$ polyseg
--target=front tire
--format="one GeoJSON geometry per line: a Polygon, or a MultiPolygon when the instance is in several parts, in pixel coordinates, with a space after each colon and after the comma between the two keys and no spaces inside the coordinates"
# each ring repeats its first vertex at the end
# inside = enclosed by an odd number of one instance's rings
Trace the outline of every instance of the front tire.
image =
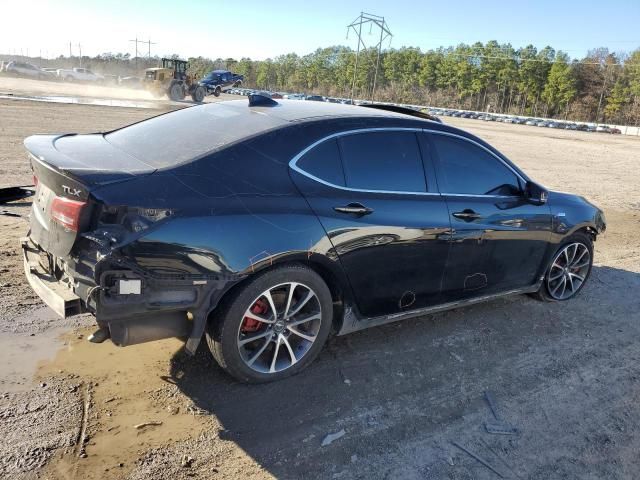
{"type": "Polygon", "coordinates": [[[555,302],[568,300],[576,296],[586,283],[590,275],[593,262],[593,240],[587,233],[577,232],[570,236],[563,242],[554,255],[545,273],[544,281],[539,291],[535,293],[534,297],[542,301],[555,302]]]}
{"type": "Polygon", "coordinates": [[[193,101],[199,103],[201,103],[204,99],[206,92],[204,87],[200,86],[196,86],[191,95],[193,101]]]}
{"type": "Polygon", "coordinates": [[[300,372],[314,360],[322,348],[330,332],[333,318],[333,303],[329,289],[321,277],[312,270],[304,266],[288,265],[271,270],[252,279],[219,306],[210,319],[207,331],[207,343],[215,359],[224,370],[239,380],[250,383],[259,383],[279,380],[300,372]]]}
{"type": "Polygon", "coordinates": [[[219,97],[221,93],[221,89],[218,85],[218,87],[216,87],[214,91],[214,95],[215,97],[219,97]]]}

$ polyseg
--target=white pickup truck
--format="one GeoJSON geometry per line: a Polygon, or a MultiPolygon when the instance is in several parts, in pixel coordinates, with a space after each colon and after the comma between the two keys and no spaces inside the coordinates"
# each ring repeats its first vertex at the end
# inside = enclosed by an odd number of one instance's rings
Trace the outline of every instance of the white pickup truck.
{"type": "Polygon", "coordinates": [[[90,70],[85,68],[74,68],[72,69],[60,69],[56,72],[58,77],[63,80],[69,82],[104,82],[104,76],[94,73],[90,70]]]}

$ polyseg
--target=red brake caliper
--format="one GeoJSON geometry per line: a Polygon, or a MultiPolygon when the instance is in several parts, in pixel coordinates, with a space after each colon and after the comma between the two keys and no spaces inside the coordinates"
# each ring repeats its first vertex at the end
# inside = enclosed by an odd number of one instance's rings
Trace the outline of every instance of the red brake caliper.
{"type": "MultiPolygon", "coordinates": [[[[257,331],[261,327],[262,322],[256,320],[249,317],[245,317],[242,324],[241,331],[243,333],[249,333],[257,331]]],[[[250,310],[253,313],[257,315],[264,315],[268,310],[268,306],[262,299],[258,299],[253,305],[250,310]]]]}

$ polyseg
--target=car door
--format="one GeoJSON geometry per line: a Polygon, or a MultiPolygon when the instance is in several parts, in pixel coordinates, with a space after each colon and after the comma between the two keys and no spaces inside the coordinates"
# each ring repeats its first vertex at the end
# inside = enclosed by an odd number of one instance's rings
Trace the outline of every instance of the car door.
{"type": "Polygon", "coordinates": [[[426,180],[416,131],[386,130],[358,131],[333,136],[312,147],[292,161],[292,176],[322,224],[333,247],[333,253],[339,260],[350,282],[360,315],[371,317],[392,314],[438,303],[441,283],[449,247],[449,220],[446,205],[439,194],[431,189],[436,187],[426,180]]]}
{"type": "Polygon", "coordinates": [[[451,247],[443,281],[443,296],[448,300],[456,300],[530,286],[537,281],[544,255],[550,240],[551,230],[551,215],[549,205],[536,205],[528,202],[522,192],[525,181],[516,171],[489,149],[466,137],[450,134],[433,132],[425,134],[429,140],[436,169],[439,189],[448,207],[452,228],[451,247]]]}

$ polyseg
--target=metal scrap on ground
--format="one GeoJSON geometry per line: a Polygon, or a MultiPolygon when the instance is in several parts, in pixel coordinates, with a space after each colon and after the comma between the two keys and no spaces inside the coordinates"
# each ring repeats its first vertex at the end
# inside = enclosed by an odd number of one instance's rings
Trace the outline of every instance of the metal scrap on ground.
{"type": "Polygon", "coordinates": [[[481,457],[466,448],[460,444],[454,441],[452,444],[488,468],[499,476],[501,479],[505,477],[494,467],[481,457]]]}
{"type": "Polygon", "coordinates": [[[494,396],[490,391],[485,391],[485,398],[489,406],[496,421],[494,422],[485,422],[484,425],[487,433],[505,435],[514,435],[518,433],[517,429],[503,420],[498,411],[496,402],[494,396]]]}

